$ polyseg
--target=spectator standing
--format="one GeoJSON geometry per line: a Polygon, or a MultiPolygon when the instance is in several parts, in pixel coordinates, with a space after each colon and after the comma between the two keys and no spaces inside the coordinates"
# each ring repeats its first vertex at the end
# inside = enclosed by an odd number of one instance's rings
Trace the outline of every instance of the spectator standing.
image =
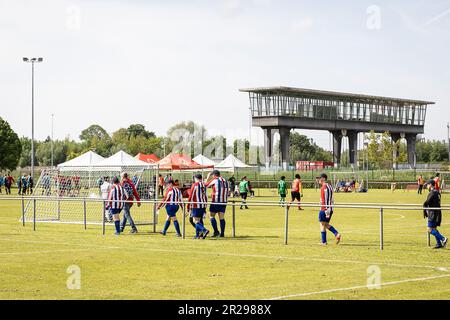
{"type": "Polygon", "coordinates": [[[418,183],[418,194],[422,194],[423,189],[424,185],[424,180],[422,176],[423,175],[419,175],[417,183],[418,183]]]}

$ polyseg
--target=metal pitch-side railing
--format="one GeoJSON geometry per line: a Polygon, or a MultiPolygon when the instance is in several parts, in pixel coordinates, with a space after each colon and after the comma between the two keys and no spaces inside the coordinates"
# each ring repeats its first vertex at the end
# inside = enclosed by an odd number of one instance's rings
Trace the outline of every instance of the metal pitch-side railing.
{"type": "MultiPolygon", "coordinates": [[[[450,205],[441,206],[440,208],[426,208],[417,204],[400,204],[378,203],[359,203],[357,204],[341,203],[339,204],[333,204],[333,208],[362,209],[373,209],[379,211],[379,246],[380,250],[384,250],[384,210],[416,211],[421,210],[433,210],[450,211],[450,205]]],[[[25,200],[32,201],[33,205],[33,215],[32,224],[35,232],[37,222],[46,222],[36,220],[36,201],[40,200],[51,201],[74,201],[83,203],[83,224],[85,231],[87,228],[87,219],[86,204],[89,202],[104,202],[104,199],[86,198],[53,198],[38,196],[33,196],[25,197],[1,197],[0,200],[21,201],[22,214],[21,221],[24,227],[26,222],[25,215],[25,200]]],[[[247,201],[246,206],[263,207],[283,207],[285,217],[284,222],[284,244],[288,245],[289,223],[289,203],[280,204],[278,201],[247,201]]],[[[232,223],[231,225],[232,237],[236,237],[236,206],[241,206],[241,201],[230,200],[227,205],[232,207],[232,223]]],[[[182,238],[185,239],[186,235],[186,204],[198,204],[198,202],[193,202],[183,201],[179,203],[182,204],[182,238]]],[[[155,200],[141,200],[141,203],[146,203],[153,204],[153,216],[155,222],[157,213],[156,206],[161,201],[155,200]]],[[[302,202],[300,206],[305,207],[316,208],[323,207],[320,203],[302,202]]],[[[102,234],[105,235],[106,223],[104,216],[104,211],[100,212],[102,221],[102,234]]],[[[430,235],[427,233],[428,246],[430,246],[430,235]]],[[[153,232],[156,232],[156,222],[153,225],[153,232]]],[[[209,202],[208,205],[222,203],[215,203],[209,202]]],[[[296,206],[297,202],[292,205],[296,206]]]]}

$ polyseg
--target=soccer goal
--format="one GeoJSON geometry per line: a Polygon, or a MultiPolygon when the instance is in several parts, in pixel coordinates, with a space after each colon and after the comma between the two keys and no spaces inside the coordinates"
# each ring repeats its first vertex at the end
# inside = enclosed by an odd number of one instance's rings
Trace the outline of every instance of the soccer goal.
{"type": "MultiPolygon", "coordinates": [[[[120,177],[125,171],[133,181],[142,200],[157,200],[157,184],[158,168],[150,166],[146,168],[128,167],[113,168],[79,167],[43,170],[32,193],[34,197],[27,202],[24,207],[25,222],[73,223],[78,224],[103,224],[103,220],[109,216],[105,211],[105,201],[108,195],[108,184],[112,183],[113,176],[120,177]]],[[[140,207],[133,205],[131,213],[136,225],[157,225],[157,217],[154,203],[143,203],[140,207]]]]}

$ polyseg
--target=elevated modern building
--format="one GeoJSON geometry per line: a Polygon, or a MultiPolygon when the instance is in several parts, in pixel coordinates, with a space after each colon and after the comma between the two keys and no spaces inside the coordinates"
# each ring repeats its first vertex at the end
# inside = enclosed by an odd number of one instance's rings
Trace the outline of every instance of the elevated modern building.
{"type": "MultiPolygon", "coordinates": [[[[266,166],[270,166],[273,155],[273,136],[277,131],[280,136],[281,159],[284,169],[289,165],[289,135],[291,129],[327,130],[333,134],[333,156],[335,164],[339,166],[341,158],[342,137],[347,135],[349,142],[349,159],[352,166],[356,165],[357,159],[358,133],[374,131],[379,133],[389,131],[394,142],[406,137],[408,154],[408,161],[411,166],[415,166],[415,145],[417,135],[424,133],[424,124],[428,105],[434,104],[434,102],[417,100],[326,91],[287,87],[260,87],[260,88],[239,89],[249,94],[252,125],[263,129],[266,166]]],[[[396,149],[394,156],[399,153],[396,149]]]]}

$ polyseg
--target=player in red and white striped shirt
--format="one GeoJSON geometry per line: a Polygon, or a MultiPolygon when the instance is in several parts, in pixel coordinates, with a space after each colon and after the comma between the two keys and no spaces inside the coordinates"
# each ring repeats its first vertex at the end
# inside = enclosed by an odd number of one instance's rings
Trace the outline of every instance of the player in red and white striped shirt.
{"type": "Polygon", "coordinates": [[[320,183],[322,184],[321,191],[321,202],[320,200],[321,208],[319,214],[320,229],[321,231],[322,245],[327,245],[326,234],[327,229],[335,235],[336,243],[337,245],[341,240],[341,236],[335,228],[329,224],[333,213],[333,206],[334,202],[333,197],[333,189],[331,185],[327,181],[327,175],[323,173],[320,177],[320,183]]]}
{"type": "Polygon", "coordinates": [[[166,206],[167,215],[167,219],[163,230],[161,233],[162,235],[166,235],[168,229],[171,221],[173,221],[178,237],[181,237],[181,234],[179,224],[177,220],[176,214],[180,207],[183,208],[182,198],[182,194],[180,190],[174,184],[174,180],[169,180],[167,183],[167,188],[166,193],[162,202],[158,205],[157,210],[159,210],[162,206],[166,206]]]}
{"type": "Polygon", "coordinates": [[[118,177],[113,177],[113,184],[109,193],[106,207],[109,209],[110,213],[113,217],[114,222],[116,230],[115,235],[120,235],[120,213],[122,210],[124,205],[124,201],[129,197],[126,191],[120,184],[118,177]]]}
{"type": "Polygon", "coordinates": [[[210,218],[211,224],[214,230],[214,233],[212,237],[224,237],[225,227],[225,221],[224,216],[226,209],[229,191],[228,182],[223,178],[218,170],[213,170],[208,176],[205,185],[207,188],[210,187],[212,188],[212,198],[210,208],[210,218]],[[217,222],[215,218],[216,213],[219,215],[221,231],[220,234],[217,227],[217,222]],[[209,180],[212,174],[213,179],[209,180]]]}
{"type": "Polygon", "coordinates": [[[198,239],[201,237],[204,239],[209,233],[209,230],[206,229],[203,224],[203,217],[206,213],[207,199],[206,187],[202,180],[202,175],[197,173],[194,177],[194,182],[191,188],[187,207],[187,211],[191,212],[190,221],[196,230],[196,234],[195,238],[198,239]]]}

